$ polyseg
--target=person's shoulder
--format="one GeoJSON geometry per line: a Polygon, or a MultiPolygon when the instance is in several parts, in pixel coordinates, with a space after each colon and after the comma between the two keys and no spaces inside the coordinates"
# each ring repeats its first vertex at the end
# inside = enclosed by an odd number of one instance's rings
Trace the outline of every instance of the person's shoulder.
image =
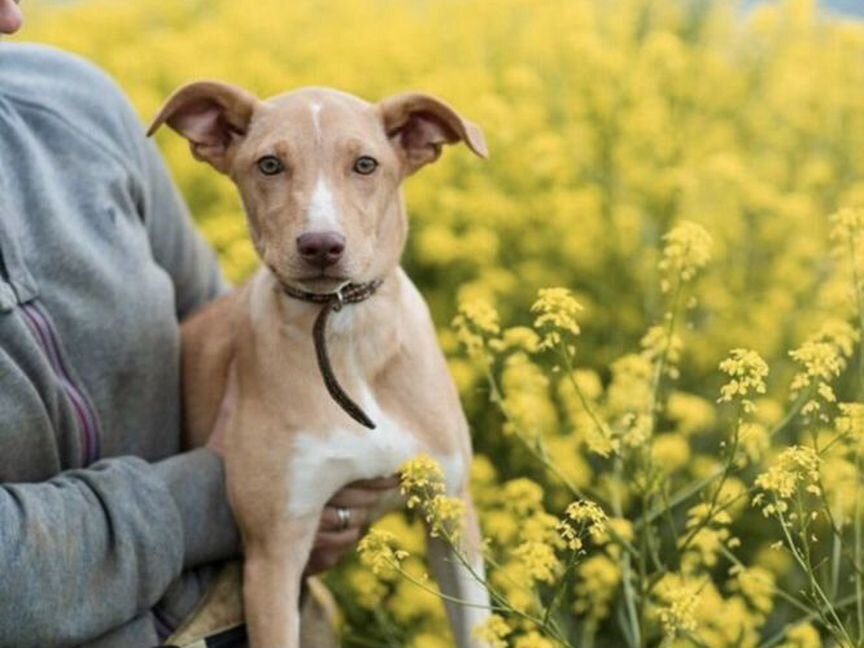
{"type": "Polygon", "coordinates": [[[16,105],[21,112],[34,111],[50,115],[67,126],[86,132],[95,138],[107,138],[120,145],[132,135],[137,136],[141,128],[121,89],[110,76],[93,64],[78,56],[45,45],[4,43],[0,48],[0,97],[16,105]]]}

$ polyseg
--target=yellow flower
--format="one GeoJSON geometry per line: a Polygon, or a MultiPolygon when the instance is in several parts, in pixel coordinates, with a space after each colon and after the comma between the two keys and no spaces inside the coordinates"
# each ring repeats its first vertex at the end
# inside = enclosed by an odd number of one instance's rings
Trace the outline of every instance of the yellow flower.
{"type": "Polygon", "coordinates": [[[778,648],[820,648],[824,645],[821,637],[818,631],[809,623],[804,622],[794,625],[786,630],[786,641],[778,646],[778,648]]]}
{"type": "MultiPolygon", "coordinates": [[[[837,211],[828,218],[832,226],[830,233],[830,237],[840,246],[844,248],[849,245],[857,245],[858,239],[864,231],[864,208],[845,207],[837,211]]],[[[844,254],[847,250],[843,249],[844,254]]]]}
{"type": "Polygon", "coordinates": [[[585,500],[578,500],[568,505],[564,515],[558,525],[558,530],[568,547],[572,550],[580,550],[583,545],[583,538],[586,533],[590,535],[593,541],[598,542],[604,538],[607,528],[608,517],[602,509],[596,503],[585,500]]]}
{"type": "Polygon", "coordinates": [[[751,399],[754,394],[764,394],[766,390],[765,380],[769,371],[768,366],[756,351],[740,348],[731,350],[729,357],[720,363],[720,370],[732,378],[721,389],[721,395],[717,402],[728,402],[740,398],[744,412],[754,412],[757,408],[751,399]]]}
{"type": "Polygon", "coordinates": [[[636,354],[628,354],[614,361],[611,368],[612,380],[607,393],[607,404],[611,414],[620,415],[635,413],[650,413],[652,367],[649,359],[636,354]]]}
{"type": "Polygon", "coordinates": [[[448,497],[441,495],[437,495],[422,506],[426,521],[429,526],[431,537],[445,535],[453,541],[457,541],[461,534],[465,513],[465,505],[462,499],[454,497],[448,497]]]}
{"type": "Polygon", "coordinates": [[[445,535],[455,540],[460,534],[465,512],[465,505],[461,499],[443,495],[446,489],[443,470],[435,460],[425,455],[420,455],[405,463],[400,471],[401,477],[400,491],[406,498],[406,506],[410,509],[418,509],[429,526],[430,534],[434,537],[445,535]]]}
{"type": "Polygon", "coordinates": [[[560,565],[551,546],[540,542],[524,542],[513,550],[512,554],[514,559],[521,563],[527,575],[532,579],[550,584],[554,582],[560,569],[560,565]]]}
{"type": "Polygon", "coordinates": [[[420,632],[414,637],[410,648],[451,648],[452,644],[451,641],[437,633],[433,632],[420,632]]]}
{"type": "Polygon", "coordinates": [[[517,326],[505,329],[499,340],[493,340],[490,344],[494,351],[502,351],[517,350],[529,353],[534,353],[538,351],[540,347],[540,338],[534,330],[528,327],[522,326],[517,326]]]}
{"type": "Polygon", "coordinates": [[[544,491],[541,485],[527,478],[517,478],[506,482],[503,486],[503,502],[518,517],[524,517],[542,510],[542,506],[544,491]]]}
{"type": "Polygon", "coordinates": [[[531,631],[517,638],[516,639],[513,644],[513,648],[555,648],[556,644],[552,641],[544,637],[539,633],[535,631],[531,631]]]}
{"type": "Polygon", "coordinates": [[[400,492],[407,498],[406,503],[409,508],[414,508],[420,505],[425,500],[430,499],[436,495],[443,494],[445,490],[445,478],[444,473],[439,463],[427,455],[419,455],[404,464],[400,470],[400,492]]]}
{"type": "Polygon", "coordinates": [[[805,446],[794,446],[784,450],[770,468],[756,478],[755,483],[763,492],[754,497],[754,504],[762,506],[763,514],[767,516],[786,513],[788,506],[787,502],[803,487],[807,492],[818,495],[820,458],[813,448],[805,446]],[[765,494],[772,495],[772,501],[765,503],[765,494]]]}
{"type": "Polygon", "coordinates": [[[677,365],[680,360],[681,351],[683,347],[683,343],[680,337],[674,334],[670,336],[667,326],[655,325],[650,327],[640,341],[643,356],[652,362],[656,362],[659,358],[664,358],[664,371],[673,379],[678,377],[677,365]]]}
{"type": "Polygon", "coordinates": [[[607,617],[611,609],[611,605],[621,581],[621,570],[617,562],[602,553],[588,557],[579,564],[576,570],[577,582],[574,588],[575,597],[574,610],[578,615],[586,614],[595,619],[601,620],[607,617]]]}
{"type": "Polygon", "coordinates": [[[739,429],[739,441],[744,452],[751,462],[758,462],[765,456],[770,447],[771,441],[768,429],[760,423],[745,422],[740,424],[739,429]]]}
{"type": "Polygon", "coordinates": [[[357,568],[350,571],[347,577],[347,581],[353,592],[355,599],[360,606],[368,610],[375,610],[381,605],[387,594],[387,588],[375,574],[369,571],[357,568]]]}
{"type": "Polygon", "coordinates": [[[667,574],[658,583],[655,588],[655,594],[660,604],[657,609],[656,613],[662,625],[663,632],[666,637],[674,637],[684,633],[692,633],[698,628],[696,613],[701,602],[702,590],[702,583],[676,574],[667,574]]]}
{"type": "Polygon", "coordinates": [[[848,437],[854,443],[864,443],[864,404],[860,403],[840,403],[838,406],[841,415],[834,421],[838,432],[843,435],[848,437]]]}
{"type": "Polygon", "coordinates": [[[576,320],[577,313],[581,311],[582,307],[567,288],[546,288],[540,290],[538,298],[532,306],[531,311],[538,314],[534,321],[534,328],[541,332],[542,338],[539,346],[540,350],[555,348],[563,341],[570,341],[580,334],[581,330],[576,320]]]}
{"type": "MultiPolygon", "coordinates": [[[[707,264],[711,257],[712,239],[707,230],[702,226],[694,222],[684,221],[663,236],[665,243],[659,267],[668,277],[677,275],[683,283],[692,280],[696,272],[707,264]]],[[[663,284],[664,292],[671,287],[667,278],[663,284]]]]}
{"type": "Polygon", "coordinates": [[[507,644],[506,637],[513,633],[513,629],[504,618],[493,613],[485,622],[473,629],[472,636],[479,641],[487,643],[492,648],[507,648],[507,644]]]}
{"type": "Polygon", "coordinates": [[[701,397],[681,391],[675,391],[670,394],[666,404],[665,415],[677,423],[677,432],[685,436],[708,430],[714,425],[716,417],[712,403],[701,397]]]}
{"type": "Polygon", "coordinates": [[[676,434],[663,434],[655,436],[651,445],[652,458],[658,469],[667,474],[673,473],[687,466],[691,457],[690,446],[686,438],[676,434]]]}
{"type": "Polygon", "coordinates": [[[734,589],[741,592],[753,608],[765,619],[772,612],[774,605],[775,577],[773,573],[763,567],[757,566],[743,568],[735,566],[730,572],[734,579],[731,584],[734,589]]]}
{"type": "Polygon", "coordinates": [[[534,443],[556,429],[558,420],[554,402],[550,399],[549,379],[539,365],[531,361],[525,353],[517,352],[507,358],[500,384],[504,395],[502,406],[508,418],[504,428],[505,434],[519,435],[528,442],[534,443]]]}
{"type": "Polygon", "coordinates": [[[499,334],[500,330],[497,312],[487,301],[476,300],[460,300],[458,313],[452,323],[459,341],[466,349],[467,353],[472,356],[480,355],[487,346],[490,340],[499,334]]]}
{"type": "Polygon", "coordinates": [[[825,406],[837,402],[831,382],[842,373],[846,366],[848,357],[852,354],[855,342],[859,339],[859,333],[845,322],[834,320],[824,325],[817,333],[803,343],[800,347],[789,352],[790,357],[801,367],[793,379],[790,390],[793,399],[806,390],[811,396],[802,409],[802,414],[807,415],[816,414],[821,421],[828,421],[825,406]]]}
{"type": "Polygon", "coordinates": [[[371,569],[374,574],[380,576],[387,576],[400,569],[402,561],[408,557],[408,553],[402,550],[393,549],[396,538],[390,533],[373,528],[358,544],[358,550],[362,563],[371,569]]]}

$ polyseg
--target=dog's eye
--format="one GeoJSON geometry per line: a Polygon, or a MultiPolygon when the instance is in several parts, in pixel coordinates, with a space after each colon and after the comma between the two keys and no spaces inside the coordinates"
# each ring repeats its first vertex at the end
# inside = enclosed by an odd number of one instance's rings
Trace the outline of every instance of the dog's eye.
{"type": "Polygon", "coordinates": [[[378,162],[373,158],[369,156],[360,156],[355,162],[353,168],[354,171],[363,175],[369,175],[377,168],[378,162]]]}
{"type": "Polygon", "coordinates": [[[265,175],[271,176],[279,174],[284,170],[284,166],[282,162],[278,157],[272,155],[268,155],[261,158],[257,161],[257,165],[260,171],[265,175]]]}

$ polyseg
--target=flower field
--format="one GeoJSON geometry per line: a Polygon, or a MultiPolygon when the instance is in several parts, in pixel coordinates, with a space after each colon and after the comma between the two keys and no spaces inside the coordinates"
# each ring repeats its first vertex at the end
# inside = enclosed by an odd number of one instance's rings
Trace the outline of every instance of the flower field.
{"type": "MultiPolygon", "coordinates": [[[[185,81],[205,77],[232,81],[265,96],[303,85],[332,85],[373,101],[411,88],[440,96],[485,130],[492,157],[484,164],[457,146],[406,184],[412,231],[404,264],[430,304],[474,433],[473,489],[486,541],[488,582],[497,612],[477,633],[496,648],[804,647],[864,645],[864,400],[864,282],[864,24],[827,20],[806,0],[787,1],[746,14],[732,3],[691,0],[327,0],[232,2],[225,0],[89,0],[31,8],[25,37],[80,53],[111,71],[147,122],[170,91],[185,81]]],[[[458,534],[458,516],[435,489],[436,467],[422,460],[405,468],[413,510],[385,517],[362,545],[362,554],[327,577],[343,609],[344,646],[440,648],[450,645],[442,605],[425,576],[422,518],[430,516],[446,538],[458,534]]],[[[232,184],[192,159],[182,139],[165,134],[158,140],[194,214],[234,281],[248,276],[257,263],[232,184]]]]}

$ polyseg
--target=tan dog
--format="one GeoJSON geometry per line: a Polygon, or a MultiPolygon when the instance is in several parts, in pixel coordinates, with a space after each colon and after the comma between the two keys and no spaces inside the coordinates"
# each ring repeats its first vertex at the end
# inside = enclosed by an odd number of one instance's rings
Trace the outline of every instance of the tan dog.
{"type": "MultiPolygon", "coordinates": [[[[438,459],[445,469],[448,494],[464,498],[467,510],[465,548],[479,573],[483,568],[478,527],[467,486],[471,452],[468,428],[424,301],[399,264],[409,227],[400,188],[403,179],[439,157],[442,145],[464,141],[478,156],[488,156],[482,132],[438,99],[420,94],[402,94],[373,105],[334,89],[308,88],[263,101],[238,88],[208,81],[185,85],[170,98],[152,125],[150,134],[164,122],[189,140],[194,156],[233,178],[243,199],[253,242],[265,265],[248,284],[194,316],[183,328],[186,419],[190,445],[206,444],[230,378],[239,403],[229,422],[223,444],[230,500],[242,533],[245,556],[243,598],[252,648],[297,648],[299,641],[298,598],[302,571],[309,557],[321,512],[330,497],[349,482],[392,474],[408,459],[424,452],[438,459]],[[337,389],[352,397],[376,427],[368,430],[330,397],[321,376],[311,330],[323,306],[306,300],[331,294],[347,283],[370,289],[364,300],[333,310],[324,333],[337,389]]],[[[479,645],[471,637],[472,628],[488,617],[489,595],[439,541],[430,540],[431,567],[444,594],[470,603],[468,607],[447,604],[454,635],[460,647],[479,645]]]]}

